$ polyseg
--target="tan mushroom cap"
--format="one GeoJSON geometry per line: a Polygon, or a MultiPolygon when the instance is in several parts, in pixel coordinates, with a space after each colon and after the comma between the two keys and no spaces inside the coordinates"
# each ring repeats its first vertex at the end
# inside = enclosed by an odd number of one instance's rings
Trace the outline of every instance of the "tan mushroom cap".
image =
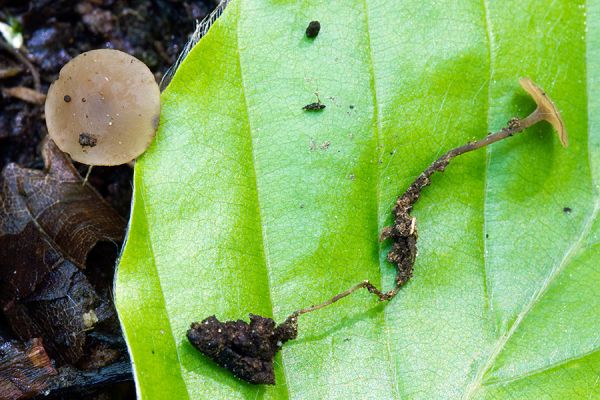
{"type": "Polygon", "coordinates": [[[555,129],[559,137],[561,143],[564,147],[568,147],[568,135],[562,119],[560,113],[552,101],[541,88],[537,85],[529,78],[523,76],[519,81],[524,90],[528,92],[537,104],[537,110],[533,113],[538,113],[539,117],[549,122],[555,129]]]}
{"type": "Polygon", "coordinates": [[[146,65],[137,59],[121,51],[109,49],[101,49],[83,53],[72,60],[61,69],[58,79],[50,86],[45,106],[46,121],[49,135],[61,150],[70,154],[75,161],[91,165],[117,165],[127,163],[142,154],[151,143],[158,125],[160,112],[160,91],[153,75],[146,65]]]}

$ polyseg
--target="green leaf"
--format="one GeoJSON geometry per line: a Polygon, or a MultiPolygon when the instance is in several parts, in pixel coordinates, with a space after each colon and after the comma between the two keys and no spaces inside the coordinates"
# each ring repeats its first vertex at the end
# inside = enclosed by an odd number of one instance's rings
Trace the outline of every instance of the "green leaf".
{"type": "Polygon", "coordinates": [[[600,285],[600,111],[600,1],[450,1],[325,0],[308,2],[235,0],[183,62],[164,94],[161,124],[155,143],[136,165],[134,205],[128,239],[119,267],[116,285],[117,306],[134,363],[138,392],[143,399],[226,398],[371,399],[600,398],[600,285]],[[379,231],[389,223],[392,204],[410,182],[442,152],[504,126],[511,117],[527,115],[535,106],[518,85],[521,76],[529,76],[547,91],[561,110],[572,144],[566,151],[546,123],[513,138],[456,159],[443,174],[436,175],[415,208],[420,238],[414,277],[390,304],[380,304],[365,291],[300,319],[299,339],[284,346],[276,366],[278,384],[270,388],[242,383],[193,349],[184,335],[190,323],[214,314],[221,319],[247,318],[249,311],[282,320],[293,310],[322,301],[364,279],[391,288],[394,268],[384,260],[389,246],[378,242],[379,231]],[[314,41],[304,38],[304,29],[313,18],[321,21],[321,32],[314,41]],[[315,114],[301,109],[316,100],[315,90],[327,108],[315,114]]]}

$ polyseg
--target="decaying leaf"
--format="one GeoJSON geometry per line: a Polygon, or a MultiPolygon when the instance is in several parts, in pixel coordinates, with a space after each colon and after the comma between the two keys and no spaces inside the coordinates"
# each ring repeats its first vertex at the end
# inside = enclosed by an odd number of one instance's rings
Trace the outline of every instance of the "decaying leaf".
{"type": "Polygon", "coordinates": [[[5,400],[12,400],[29,398],[45,390],[49,385],[49,379],[58,373],[53,367],[49,358],[44,349],[41,339],[35,338],[24,344],[12,341],[7,341],[0,344],[0,397],[5,400]]]}
{"type": "MultiPolygon", "coordinates": [[[[87,333],[97,324],[114,316],[109,301],[98,294],[82,271],[86,266],[88,255],[96,245],[121,241],[125,223],[91,187],[82,185],[81,178],[67,157],[57,149],[50,140],[44,144],[43,153],[46,166],[45,171],[25,169],[13,164],[8,165],[3,171],[0,182],[0,303],[3,312],[13,332],[23,341],[41,336],[50,355],[61,363],[75,363],[83,356],[87,333]]],[[[115,243],[114,252],[118,249],[115,243]]]]}

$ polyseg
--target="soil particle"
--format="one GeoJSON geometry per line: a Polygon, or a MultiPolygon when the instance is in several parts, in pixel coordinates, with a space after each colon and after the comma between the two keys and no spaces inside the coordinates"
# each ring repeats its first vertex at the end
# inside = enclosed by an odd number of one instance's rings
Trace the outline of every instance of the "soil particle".
{"type": "Polygon", "coordinates": [[[306,29],[306,33],[305,31],[307,37],[312,39],[317,37],[320,31],[321,26],[319,21],[311,21],[306,29]]]}
{"type": "Polygon", "coordinates": [[[84,132],[82,132],[79,136],[79,144],[83,147],[95,147],[97,144],[97,139],[92,135],[88,133],[84,132]]]}
{"type": "Polygon", "coordinates": [[[241,320],[221,322],[213,315],[200,322],[193,323],[187,333],[188,339],[198,350],[224,368],[228,369],[238,378],[254,384],[275,384],[274,363],[274,357],[284,343],[297,337],[297,318],[289,318],[281,324],[276,326],[274,320],[256,315],[250,313],[250,323],[241,320]]]}
{"type": "Polygon", "coordinates": [[[564,213],[568,214],[572,212],[572,209],[569,207],[564,207],[563,210],[564,213]]]}

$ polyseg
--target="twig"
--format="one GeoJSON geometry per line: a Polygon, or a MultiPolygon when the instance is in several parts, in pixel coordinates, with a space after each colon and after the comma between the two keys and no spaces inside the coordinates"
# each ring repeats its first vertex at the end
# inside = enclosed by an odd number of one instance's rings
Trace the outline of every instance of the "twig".
{"type": "Polygon", "coordinates": [[[131,362],[127,360],[122,360],[101,368],[92,370],[79,370],[69,366],[62,367],[58,369],[59,374],[51,378],[45,395],[62,395],[75,392],[79,393],[89,391],[101,386],[112,385],[117,383],[131,381],[132,377],[131,362]]]}
{"type": "Polygon", "coordinates": [[[89,165],[84,179],[82,183],[82,186],[85,186],[88,182],[89,177],[91,174],[93,167],[93,165],[89,165]]]}
{"type": "Polygon", "coordinates": [[[3,39],[0,42],[0,47],[11,54],[14,57],[27,67],[31,74],[34,82],[34,89],[39,92],[41,92],[41,83],[39,74],[37,70],[33,64],[23,55],[21,51],[16,49],[9,44],[3,39]]]}

